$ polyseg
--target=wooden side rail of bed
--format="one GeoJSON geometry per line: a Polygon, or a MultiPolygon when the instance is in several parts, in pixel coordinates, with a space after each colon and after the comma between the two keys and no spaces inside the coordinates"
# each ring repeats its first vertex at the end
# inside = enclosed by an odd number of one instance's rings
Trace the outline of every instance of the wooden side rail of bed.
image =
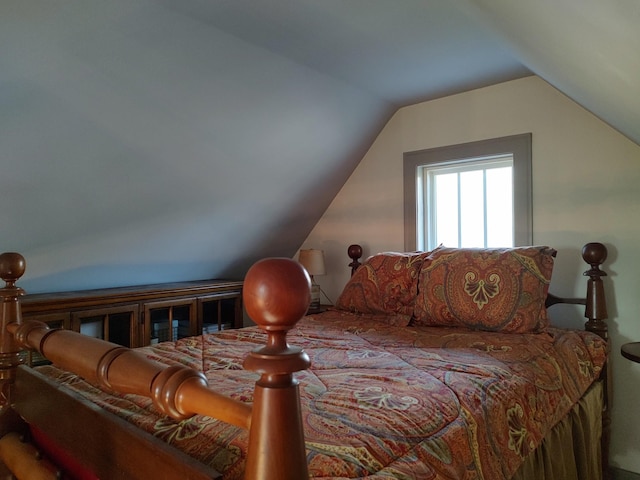
{"type": "Polygon", "coordinates": [[[7,284],[0,292],[2,302],[0,342],[0,383],[1,387],[0,412],[12,404],[12,388],[21,359],[20,350],[36,349],[59,367],[79,375],[101,388],[121,393],[132,393],[149,397],[159,411],[176,419],[183,419],[199,413],[250,430],[245,477],[249,479],[277,478],[295,480],[308,477],[304,439],[297,382],[292,373],[308,368],[310,361],[305,351],[287,344],[286,334],[306,312],[310,299],[310,279],[302,266],[291,260],[280,258],[266,259],[256,263],[248,272],[245,281],[245,304],[249,315],[267,334],[267,344],[251,352],[245,359],[244,368],[262,374],[255,386],[253,406],[218,394],[210,388],[203,373],[181,366],[166,367],[150,360],[134,350],[66,330],[51,330],[47,325],[37,322],[21,322],[19,298],[23,291],[14,284],[24,272],[25,262],[21,255],[14,253],[0,254],[0,276],[7,284]]]}

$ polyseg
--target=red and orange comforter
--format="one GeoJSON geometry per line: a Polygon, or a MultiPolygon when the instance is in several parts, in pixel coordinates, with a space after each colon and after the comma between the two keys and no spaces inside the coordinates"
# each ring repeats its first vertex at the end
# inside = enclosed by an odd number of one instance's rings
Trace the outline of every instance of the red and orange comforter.
{"type": "MultiPolygon", "coordinates": [[[[312,359],[312,369],[298,374],[310,473],[315,479],[371,477],[377,479],[492,479],[509,478],[550,429],[569,411],[600,373],[606,358],[606,345],[599,337],[585,332],[550,328],[539,334],[486,333],[457,328],[397,326],[383,316],[357,315],[335,311],[304,318],[289,336],[289,344],[303,347],[312,359]]],[[[229,479],[242,478],[248,432],[199,415],[179,423],[156,414],[149,400],[133,395],[109,396],[74,376],[49,366],[42,369],[88,398],[218,470],[229,479]]],[[[237,399],[251,403],[256,374],[241,369],[244,356],[252,349],[264,344],[265,336],[258,328],[245,328],[141,348],[150,358],[166,364],[184,364],[205,372],[213,388],[237,399]]]]}

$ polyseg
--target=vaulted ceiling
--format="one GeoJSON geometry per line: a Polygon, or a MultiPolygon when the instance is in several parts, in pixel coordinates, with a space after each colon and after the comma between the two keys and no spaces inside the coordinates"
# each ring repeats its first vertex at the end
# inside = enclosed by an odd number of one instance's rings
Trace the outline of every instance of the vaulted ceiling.
{"type": "Polygon", "coordinates": [[[542,0],[535,2],[500,0],[71,0],[4,0],[0,5],[0,196],[2,200],[0,249],[22,251],[29,260],[27,286],[32,291],[59,290],[211,277],[241,277],[252,262],[266,255],[293,256],[389,117],[402,106],[533,74],[538,75],[633,140],[640,144],[640,8],[634,0],[542,0]]]}

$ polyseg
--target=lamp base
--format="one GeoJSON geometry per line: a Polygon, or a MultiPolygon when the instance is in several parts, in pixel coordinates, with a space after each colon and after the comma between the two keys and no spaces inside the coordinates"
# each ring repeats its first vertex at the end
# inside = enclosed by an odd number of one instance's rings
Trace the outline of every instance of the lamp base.
{"type": "Polygon", "coordinates": [[[309,315],[322,313],[328,310],[328,306],[326,305],[320,305],[316,308],[313,308],[310,306],[306,314],[309,315]]]}
{"type": "Polygon", "coordinates": [[[312,280],[311,287],[311,299],[310,304],[308,310],[310,312],[316,312],[320,310],[320,292],[321,294],[320,286],[312,280]]]}

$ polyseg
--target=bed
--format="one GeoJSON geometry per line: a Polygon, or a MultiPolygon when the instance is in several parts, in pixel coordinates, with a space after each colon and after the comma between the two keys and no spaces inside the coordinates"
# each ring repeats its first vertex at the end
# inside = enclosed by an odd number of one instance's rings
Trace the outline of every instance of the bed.
{"type": "Polygon", "coordinates": [[[243,291],[246,311],[258,326],[193,337],[132,350],[66,331],[50,331],[45,325],[21,321],[17,281],[24,271],[24,259],[16,254],[4,254],[0,261],[0,274],[4,280],[0,352],[2,392],[0,455],[6,467],[34,479],[38,472],[61,471],[70,478],[193,478],[336,479],[340,478],[409,479],[593,479],[606,477],[608,441],[608,347],[602,264],[606,258],[606,248],[597,242],[583,247],[583,259],[590,265],[585,299],[562,299],[547,293],[556,251],[545,246],[512,249],[439,249],[423,253],[380,253],[359,264],[362,248],[349,247],[353,275],[333,308],[324,313],[304,316],[309,302],[309,277],[299,263],[286,259],[264,259],[248,270],[243,291]],[[550,327],[546,308],[560,302],[585,304],[586,330],[566,330],[550,327]],[[20,364],[26,347],[40,350],[54,364],[33,369],[20,364]],[[32,448],[42,452],[34,462],[32,448]],[[17,433],[32,440],[22,444],[17,433]]]}

